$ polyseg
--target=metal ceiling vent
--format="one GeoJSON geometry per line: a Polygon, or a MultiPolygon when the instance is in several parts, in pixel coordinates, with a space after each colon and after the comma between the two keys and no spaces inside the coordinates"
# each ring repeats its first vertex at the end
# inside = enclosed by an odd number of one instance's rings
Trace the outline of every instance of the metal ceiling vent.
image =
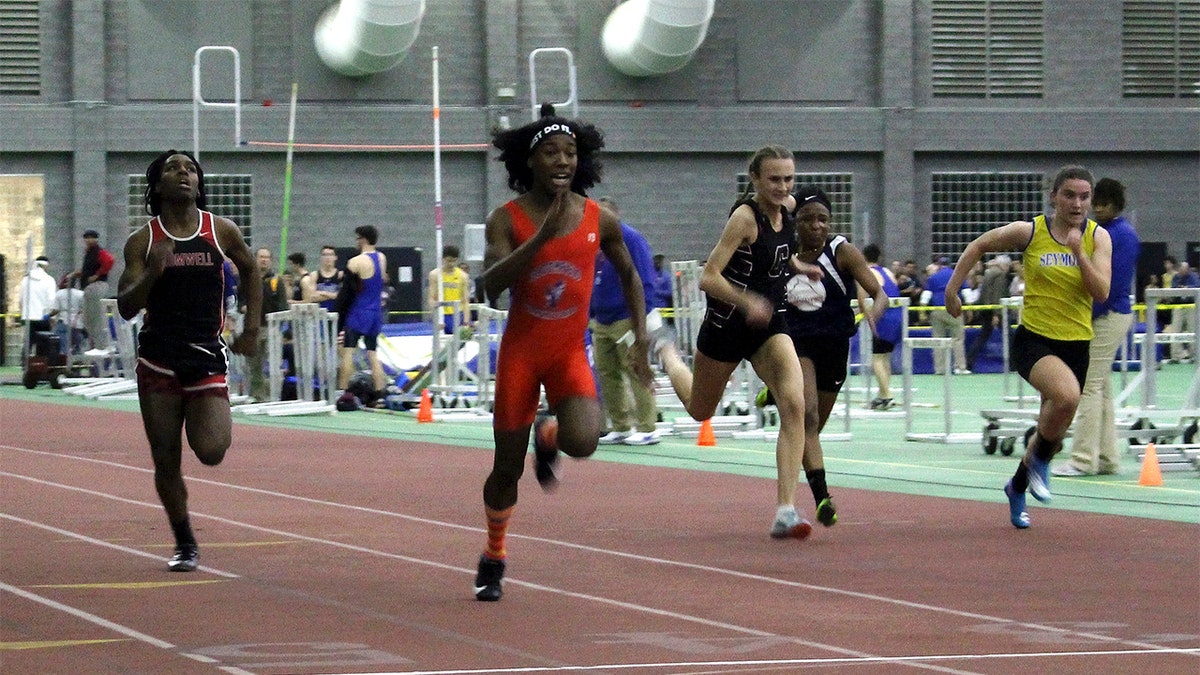
{"type": "Polygon", "coordinates": [[[402,62],[416,39],[426,7],[426,0],[341,0],[338,4],[327,9],[318,20],[314,34],[314,43],[319,57],[330,68],[348,77],[360,77],[386,71],[402,62]]]}
{"type": "Polygon", "coordinates": [[[611,65],[624,74],[634,77],[646,77],[666,74],[678,70],[687,65],[704,40],[713,13],[715,0],[628,0],[615,8],[606,20],[602,33],[602,43],[604,54],[611,65]]]}

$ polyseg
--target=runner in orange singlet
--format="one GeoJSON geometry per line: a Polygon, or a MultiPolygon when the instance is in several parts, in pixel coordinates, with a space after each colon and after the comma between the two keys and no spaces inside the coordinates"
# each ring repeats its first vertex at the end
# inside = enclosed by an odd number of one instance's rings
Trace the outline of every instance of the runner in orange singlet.
{"type": "Polygon", "coordinates": [[[494,601],[501,599],[507,526],[516,504],[531,430],[537,415],[534,458],[538,481],[547,492],[555,487],[558,449],[575,458],[588,457],[596,450],[602,416],[584,345],[596,253],[601,249],[614,265],[633,318],[635,369],[644,386],[651,387],[642,285],[625,246],[617,218],[584,195],[600,178],[600,166],[595,156],[605,143],[596,127],[556,116],[543,105],[543,119],[520,128],[498,133],[493,140],[509,173],[509,184],[520,196],[493,211],[487,219],[484,284],[489,298],[511,290],[511,306],[497,361],[494,415],[495,462],[483,489],[488,543],[480,559],[474,589],[477,600],[494,601]],[[542,386],[558,422],[537,413],[542,386]]]}

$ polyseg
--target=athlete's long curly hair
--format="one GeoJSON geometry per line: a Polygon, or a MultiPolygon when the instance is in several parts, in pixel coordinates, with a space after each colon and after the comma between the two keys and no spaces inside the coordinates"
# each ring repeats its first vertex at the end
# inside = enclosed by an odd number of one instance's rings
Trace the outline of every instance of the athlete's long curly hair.
{"type": "Polygon", "coordinates": [[[198,194],[196,200],[196,207],[203,210],[206,206],[206,191],[203,170],[198,160],[189,152],[170,149],[156,157],[146,170],[147,185],[145,189],[143,199],[146,211],[153,216],[161,215],[161,196],[156,189],[161,180],[164,167],[168,158],[176,154],[185,155],[195,164],[198,176],[198,194]]]}
{"type": "Polygon", "coordinates": [[[601,181],[602,165],[596,154],[605,146],[603,133],[591,124],[557,116],[553,106],[543,103],[541,110],[541,119],[518,128],[494,133],[492,144],[501,151],[498,160],[505,164],[509,176],[508,187],[520,194],[528,192],[533,187],[533,175],[527,161],[533,150],[530,146],[536,135],[548,126],[556,124],[569,126],[574,132],[577,152],[577,166],[571,187],[571,191],[587,196],[585,191],[601,181]]]}

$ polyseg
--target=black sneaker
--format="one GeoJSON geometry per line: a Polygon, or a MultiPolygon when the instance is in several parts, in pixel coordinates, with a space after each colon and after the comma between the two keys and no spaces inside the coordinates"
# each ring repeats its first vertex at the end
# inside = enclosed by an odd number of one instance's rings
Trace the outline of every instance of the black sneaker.
{"type": "Polygon", "coordinates": [[[498,601],[502,595],[502,589],[501,584],[506,566],[504,560],[496,560],[489,558],[485,555],[481,555],[474,584],[475,598],[480,601],[491,602],[498,601]]]}
{"type": "Polygon", "coordinates": [[[173,557],[168,563],[168,570],[174,572],[191,572],[198,568],[198,548],[195,544],[187,545],[177,546],[173,557]]]}
{"type": "Polygon", "coordinates": [[[540,411],[535,419],[533,430],[534,456],[534,465],[536,478],[539,484],[546,493],[553,492],[557,487],[559,479],[557,473],[559,462],[557,445],[551,445],[543,439],[543,427],[548,423],[557,423],[550,414],[540,411]]]}

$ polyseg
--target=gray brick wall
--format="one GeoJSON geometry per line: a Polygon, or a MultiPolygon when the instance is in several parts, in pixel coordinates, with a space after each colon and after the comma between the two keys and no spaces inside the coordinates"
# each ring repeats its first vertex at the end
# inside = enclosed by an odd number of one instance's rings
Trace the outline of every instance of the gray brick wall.
{"type": "MultiPolygon", "coordinates": [[[[1197,239],[1196,206],[1200,198],[1200,111],[1195,100],[1120,98],[1120,0],[1058,0],[1046,2],[1045,99],[933,100],[929,88],[929,0],[720,0],[705,42],[685,69],[659,78],[631,80],[605,65],[598,42],[599,27],[618,0],[448,0],[429,3],[419,37],[405,61],[392,72],[352,81],[321,66],[313,49],[313,22],[329,0],[249,0],[245,61],[243,131],[247,140],[285,141],[291,81],[301,82],[296,140],[346,143],[420,144],[432,140],[430,47],[440,46],[443,143],[482,143],[501,114],[517,125],[529,119],[526,54],[535,47],[564,46],[573,50],[579,70],[580,113],[608,133],[605,180],[594,194],[612,194],[658,250],[673,258],[704,258],[712,247],[733,198],[734,179],[756,147],[777,141],[796,149],[800,171],[854,171],[858,225],[894,257],[927,258],[929,173],[936,170],[1052,170],[1069,161],[1084,161],[1097,173],[1125,180],[1144,236],[1182,256],[1184,240],[1197,239]],[[829,100],[763,96],[775,76],[784,92],[834,91],[829,100]],[[515,83],[515,99],[497,98],[497,87],[515,83]],[[803,26],[792,36],[778,27],[803,26]]],[[[77,233],[91,226],[114,233],[124,221],[125,179],[166,147],[191,148],[190,82],[177,83],[184,93],[178,101],[130,101],[131,84],[155,75],[130,68],[138,17],[160,5],[129,0],[48,0],[42,4],[44,91],[37,101],[0,99],[0,171],[45,174],[48,242],[77,258],[77,233]],[[99,98],[105,105],[69,103],[99,98]]],[[[290,235],[292,247],[310,252],[366,221],[382,226],[385,243],[433,248],[433,162],[429,151],[374,152],[301,149],[296,152],[290,235]]],[[[283,188],[284,150],[232,144],[231,113],[204,111],[201,127],[202,158],[208,172],[254,174],[256,243],[277,247],[283,188]]],[[[463,223],[478,222],[511,194],[492,152],[465,149],[442,155],[446,242],[461,243],[463,223]]],[[[173,57],[189,62],[197,45],[177,38],[173,57]]],[[[565,76],[546,66],[547,86],[565,76]]]]}

